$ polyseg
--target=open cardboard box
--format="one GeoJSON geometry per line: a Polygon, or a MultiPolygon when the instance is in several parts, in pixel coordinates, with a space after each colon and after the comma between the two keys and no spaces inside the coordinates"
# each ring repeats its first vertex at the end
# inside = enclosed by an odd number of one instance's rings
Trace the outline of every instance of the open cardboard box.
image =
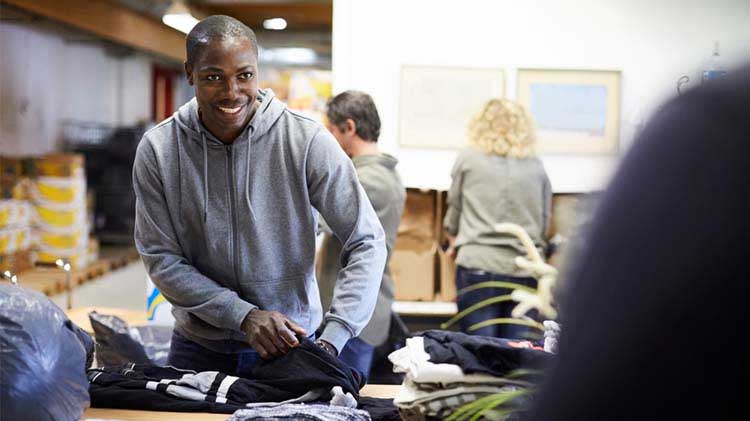
{"type": "Polygon", "coordinates": [[[436,208],[438,191],[432,190],[407,189],[407,196],[404,210],[392,256],[390,262],[390,267],[394,282],[396,300],[410,301],[423,300],[430,301],[435,298],[437,265],[437,221],[436,208]]]}

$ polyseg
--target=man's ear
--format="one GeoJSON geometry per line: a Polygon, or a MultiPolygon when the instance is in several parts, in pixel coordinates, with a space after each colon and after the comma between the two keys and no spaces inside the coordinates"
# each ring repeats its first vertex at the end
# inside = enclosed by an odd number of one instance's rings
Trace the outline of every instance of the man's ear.
{"type": "Polygon", "coordinates": [[[348,134],[352,135],[356,133],[356,123],[351,119],[347,119],[345,123],[345,133],[348,134]]]}
{"type": "Polygon", "coordinates": [[[193,68],[191,64],[186,61],[185,63],[184,61],[184,67],[185,73],[188,83],[190,86],[194,85],[193,76],[193,68]]]}

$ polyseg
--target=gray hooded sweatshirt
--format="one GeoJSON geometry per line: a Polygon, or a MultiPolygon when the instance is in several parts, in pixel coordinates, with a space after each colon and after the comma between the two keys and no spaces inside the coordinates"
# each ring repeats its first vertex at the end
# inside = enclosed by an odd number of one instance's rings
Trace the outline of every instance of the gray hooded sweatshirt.
{"type": "Polygon", "coordinates": [[[248,350],[249,346],[241,325],[248,312],[255,308],[279,311],[311,333],[322,322],[323,314],[314,268],[317,211],[324,217],[337,237],[343,239],[342,268],[338,276],[336,292],[329,311],[325,315],[326,327],[321,337],[340,350],[367,325],[374,308],[386,259],[385,235],[376,215],[358,180],[354,167],[332,136],[319,123],[291,111],[268,90],[261,90],[258,97],[260,106],[243,133],[230,145],[224,145],[200,123],[196,99],[182,106],[174,115],[147,132],[138,146],[133,173],[136,202],[135,243],[152,280],[173,307],[176,331],[211,350],[228,353],[248,350]]]}

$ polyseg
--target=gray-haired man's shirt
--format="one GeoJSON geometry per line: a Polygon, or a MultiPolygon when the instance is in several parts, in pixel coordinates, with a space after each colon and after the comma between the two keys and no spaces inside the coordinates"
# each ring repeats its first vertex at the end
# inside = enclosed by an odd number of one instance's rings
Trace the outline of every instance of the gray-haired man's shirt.
{"type": "Polygon", "coordinates": [[[456,243],[458,250],[456,263],[463,267],[514,276],[529,276],[515,265],[514,257],[526,254],[521,243],[512,236],[495,232],[494,227],[497,223],[512,222],[523,227],[537,246],[542,249],[546,244],[545,236],[551,211],[551,190],[550,183],[541,161],[536,158],[518,159],[486,154],[470,147],[459,154],[452,170],[452,184],[448,196],[448,211],[444,220],[445,229],[453,235],[457,234],[456,243]]]}
{"type": "MultiPolygon", "coordinates": [[[[398,162],[396,158],[387,154],[357,156],[352,160],[359,179],[385,231],[386,243],[388,257],[382,279],[374,312],[370,321],[358,337],[372,346],[380,345],[386,340],[390,325],[390,311],[394,298],[394,288],[388,263],[395,243],[398,228],[403,212],[406,196],[405,189],[395,168],[398,162]]],[[[337,274],[341,268],[341,242],[333,236],[327,231],[319,257],[318,278],[323,308],[327,309],[334,294],[334,287],[337,274]]]]}

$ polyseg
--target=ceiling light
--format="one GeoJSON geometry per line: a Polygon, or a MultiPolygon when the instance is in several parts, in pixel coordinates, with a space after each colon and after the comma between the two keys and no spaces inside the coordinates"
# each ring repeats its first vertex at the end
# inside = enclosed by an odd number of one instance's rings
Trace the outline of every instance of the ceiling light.
{"type": "Polygon", "coordinates": [[[191,14],[189,10],[181,0],[174,0],[165,13],[162,18],[163,23],[173,28],[186,34],[188,34],[199,21],[193,16],[191,14]]]}
{"type": "Polygon", "coordinates": [[[287,26],[287,21],[282,18],[273,18],[271,19],[266,19],[263,23],[263,27],[268,30],[284,30],[287,26]]]}
{"type": "Polygon", "coordinates": [[[269,49],[264,49],[260,51],[260,57],[263,62],[283,64],[305,65],[314,64],[317,59],[317,55],[314,50],[307,48],[273,48],[269,49]]]}

